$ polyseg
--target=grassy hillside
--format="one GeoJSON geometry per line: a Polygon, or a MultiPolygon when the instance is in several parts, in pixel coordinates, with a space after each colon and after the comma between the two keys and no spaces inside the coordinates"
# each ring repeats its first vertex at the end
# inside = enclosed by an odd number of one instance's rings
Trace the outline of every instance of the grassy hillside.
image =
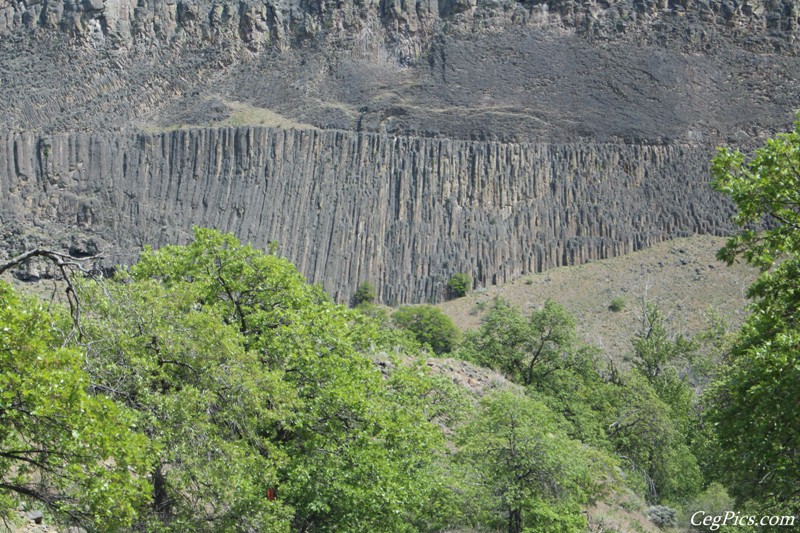
{"type": "Polygon", "coordinates": [[[629,340],[637,329],[643,299],[657,303],[669,318],[673,330],[696,333],[707,324],[705,316],[709,309],[714,309],[730,320],[732,326],[738,326],[745,315],[747,302],[745,292],[756,276],[756,271],[745,265],[727,266],[715,258],[716,251],[725,243],[723,237],[695,236],[665,242],[626,256],[592,262],[584,265],[558,268],[527,276],[508,284],[476,290],[465,297],[440,304],[440,308],[462,329],[477,328],[496,296],[506,300],[526,311],[540,308],[548,298],[556,300],[576,317],[581,340],[603,347],[608,354],[617,359],[623,358],[630,350],[629,340]],[[622,299],[624,306],[620,311],[612,311],[610,307],[613,299],[622,299]]]}

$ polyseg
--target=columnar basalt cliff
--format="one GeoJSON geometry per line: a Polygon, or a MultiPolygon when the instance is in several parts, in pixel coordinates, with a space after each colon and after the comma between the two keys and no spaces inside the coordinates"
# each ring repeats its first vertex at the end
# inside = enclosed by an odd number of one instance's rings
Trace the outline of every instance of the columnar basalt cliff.
{"type": "Polygon", "coordinates": [[[203,129],[121,138],[115,135],[7,135],[0,146],[1,211],[22,214],[19,219],[94,234],[107,243],[114,243],[115,261],[131,261],[144,243],[184,242],[192,224],[228,228],[250,242],[279,241],[281,252],[294,259],[310,279],[322,282],[333,296],[345,299],[360,280],[374,280],[384,301],[414,301],[442,296],[448,277],[455,272],[471,272],[479,284],[503,282],[528,272],[626,253],[673,236],[696,232],[724,232],[727,206],[694,177],[705,172],[706,152],[688,145],[656,146],[613,144],[519,144],[429,139],[334,131],[245,128],[203,129]]]}
{"type": "Polygon", "coordinates": [[[796,0],[623,0],[619,2],[479,0],[346,2],[260,1],[0,0],[0,238],[6,255],[38,243],[66,246],[83,255],[102,249],[107,264],[133,261],[142,245],[186,242],[193,225],[218,226],[262,247],[273,240],[312,282],[320,282],[337,300],[346,301],[360,281],[373,281],[383,302],[413,302],[440,299],[450,274],[468,271],[479,285],[506,281],[527,272],[625,253],[680,234],[728,232],[729,205],[708,189],[708,160],[720,142],[747,147],[786,126],[800,103],[799,4],[796,0]]]}

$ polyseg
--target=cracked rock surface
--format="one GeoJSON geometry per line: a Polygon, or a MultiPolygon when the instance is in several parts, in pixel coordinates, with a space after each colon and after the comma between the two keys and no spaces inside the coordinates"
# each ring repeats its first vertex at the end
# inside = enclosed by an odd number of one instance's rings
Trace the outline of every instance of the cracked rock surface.
{"type": "Polygon", "coordinates": [[[383,303],[437,301],[452,273],[468,272],[479,286],[507,281],[529,272],[626,253],[669,238],[696,233],[729,233],[731,206],[708,189],[708,161],[719,143],[751,148],[789,125],[800,98],[799,0],[518,1],[502,0],[356,1],[0,0],[0,241],[5,255],[39,244],[104,251],[107,264],[132,262],[143,244],[185,243],[194,224],[221,228],[259,246],[278,240],[281,252],[338,300],[347,302],[360,281],[372,281],[383,303]]]}

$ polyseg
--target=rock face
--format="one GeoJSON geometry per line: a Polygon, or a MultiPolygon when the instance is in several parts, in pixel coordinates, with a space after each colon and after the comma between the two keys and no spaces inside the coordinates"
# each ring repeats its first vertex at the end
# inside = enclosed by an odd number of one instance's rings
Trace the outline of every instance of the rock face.
{"type": "Polygon", "coordinates": [[[21,29],[59,30],[96,49],[108,43],[117,48],[167,46],[200,42],[214,44],[234,40],[254,51],[270,46],[285,50],[311,40],[322,40],[367,49],[383,43],[398,57],[406,60],[420,56],[445,22],[449,33],[501,31],[511,26],[558,29],[578,33],[590,39],[615,40],[622,36],[637,42],[655,42],[677,38],[692,46],[704,46],[721,37],[730,36],[745,41],[748,46],[773,50],[796,47],[793,37],[798,25],[798,5],[796,0],[637,0],[605,1],[543,0],[526,1],[506,0],[377,0],[332,2],[323,0],[240,0],[235,2],[208,0],[3,0],[0,4],[0,33],[9,34],[21,29]]]}
{"type": "Polygon", "coordinates": [[[44,242],[87,255],[103,249],[108,263],[133,261],[142,245],[186,242],[194,224],[229,230],[261,247],[273,240],[312,282],[321,283],[339,301],[347,301],[361,280],[374,282],[382,302],[399,303],[439,300],[450,275],[468,272],[478,285],[504,282],[527,272],[629,252],[667,238],[697,232],[728,233],[730,206],[708,189],[708,161],[718,143],[752,146],[789,124],[800,97],[799,0],[623,0],[619,1],[407,0],[244,0],[237,2],[202,0],[0,0],[0,239],[7,254],[44,242]]]}
{"type": "Polygon", "coordinates": [[[691,177],[704,175],[708,151],[691,145],[561,144],[522,144],[416,138],[351,132],[244,127],[194,130],[125,137],[113,134],[6,135],[0,145],[0,210],[21,225],[40,225],[43,232],[60,226],[65,239],[75,230],[98,236],[114,254],[107,259],[128,262],[144,244],[186,242],[192,224],[225,228],[258,245],[278,240],[281,253],[294,260],[311,281],[321,282],[334,297],[345,301],[361,280],[372,280],[383,302],[439,300],[451,274],[468,271],[479,285],[504,282],[528,272],[626,253],[673,236],[694,232],[721,233],[727,231],[728,205],[710,192],[705,182],[691,177]]]}

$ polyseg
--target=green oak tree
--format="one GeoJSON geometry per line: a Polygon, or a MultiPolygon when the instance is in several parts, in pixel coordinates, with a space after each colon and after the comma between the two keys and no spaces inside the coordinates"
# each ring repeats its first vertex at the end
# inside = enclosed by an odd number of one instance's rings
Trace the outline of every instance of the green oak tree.
{"type": "Polygon", "coordinates": [[[770,507],[796,513],[800,510],[800,410],[797,405],[800,394],[800,238],[800,115],[793,131],[771,138],[748,159],[738,151],[720,149],[713,163],[714,188],[730,197],[739,209],[733,221],[743,229],[728,241],[717,257],[730,264],[740,258],[760,268],[761,273],[747,293],[753,300],[750,313],[731,349],[724,370],[706,394],[710,405],[709,416],[722,450],[720,474],[740,501],[751,501],[759,507],[770,507]]]}
{"type": "Polygon", "coordinates": [[[448,280],[447,287],[448,296],[451,298],[458,298],[466,295],[472,287],[472,280],[468,274],[464,273],[456,273],[448,280]]]}
{"type": "Polygon", "coordinates": [[[692,363],[698,359],[699,342],[692,338],[679,334],[671,334],[667,327],[667,321],[659,307],[650,302],[645,302],[641,315],[641,327],[632,340],[633,352],[633,366],[650,384],[663,402],[669,406],[672,412],[671,419],[677,424],[681,434],[688,436],[692,425],[696,422],[694,410],[696,400],[693,388],[690,384],[687,375],[692,363]]]}
{"type": "Polygon", "coordinates": [[[97,393],[108,395],[138,414],[137,424],[159,448],[148,475],[152,488],[151,506],[139,510],[139,524],[149,531],[216,531],[237,529],[269,531],[289,531],[291,509],[281,500],[270,500],[269,491],[277,486],[278,471],[287,461],[285,453],[272,439],[279,421],[288,416],[296,397],[292,388],[281,380],[281,375],[263,366],[255,352],[244,349],[244,340],[236,327],[223,321],[213,307],[199,305],[194,286],[165,286],[155,279],[132,280],[121,276],[114,281],[101,284],[75,281],[82,304],[82,342],[87,354],[86,367],[97,393]]]}
{"type": "Polygon", "coordinates": [[[373,304],[376,298],[376,289],[370,282],[366,281],[359,284],[353,298],[353,304],[357,307],[363,305],[373,304]]]}
{"type": "Polygon", "coordinates": [[[492,309],[484,319],[481,327],[477,332],[467,335],[460,356],[484,366],[498,370],[514,381],[526,386],[540,383],[556,369],[564,365],[576,346],[575,320],[560,304],[548,299],[542,309],[532,312],[527,318],[506,302],[498,299],[492,309]]]}
{"type": "Polygon", "coordinates": [[[610,459],[567,437],[556,415],[542,403],[521,394],[507,390],[492,393],[482,398],[476,415],[457,431],[458,459],[471,469],[471,475],[464,476],[472,485],[473,497],[472,512],[476,514],[476,522],[513,533],[525,531],[557,531],[570,532],[585,531],[586,523],[580,507],[598,490],[596,482],[613,463],[610,459]]]}
{"type": "Polygon", "coordinates": [[[426,373],[405,371],[394,353],[414,345],[363,314],[332,303],[319,287],[308,285],[289,261],[242,244],[231,235],[198,228],[191,244],[144,251],[138,263],[109,286],[83,287],[86,308],[85,343],[94,363],[90,370],[99,387],[140,412],[149,434],[163,445],[153,472],[153,528],[208,530],[244,527],[240,520],[251,520],[250,529],[313,531],[405,531],[431,518],[430,504],[442,490],[439,479],[445,446],[435,411],[427,399],[436,395],[420,392],[414,402],[410,391],[425,389],[426,373]],[[387,377],[372,360],[389,357],[395,370],[387,377]]]}
{"type": "Polygon", "coordinates": [[[58,519],[102,530],[112,530],[132,524],[137,509],[149,496],[147,477],[152,451],[147,440],[139,431],[136,417],[104,396],[89,395],[90,379],[81,367],[85,356],[80,350],[61,346],[55,320],[36,300],[19,297],[8,284],[0,281],[0,515],[8,516],[21,499],[35,500],[47,506],[58,519]]]}
{"type": "Polygon", "coordinates": [[[636,370],[623,374],[621,381],[613,386],[611,400],[612,407],[604,415],[608,429],[608,438],[617,454],[623,459],[623,464],[631,473],[630,484],[644,493],[648,501],[655,504],[661,501],[680,502],[693,496],[702,488],[703,478],[696,458],[687,442],[687,424],[680,414],[676,414],[670,405],[660,397],[656,388],[640,373],[636,370]]]}

